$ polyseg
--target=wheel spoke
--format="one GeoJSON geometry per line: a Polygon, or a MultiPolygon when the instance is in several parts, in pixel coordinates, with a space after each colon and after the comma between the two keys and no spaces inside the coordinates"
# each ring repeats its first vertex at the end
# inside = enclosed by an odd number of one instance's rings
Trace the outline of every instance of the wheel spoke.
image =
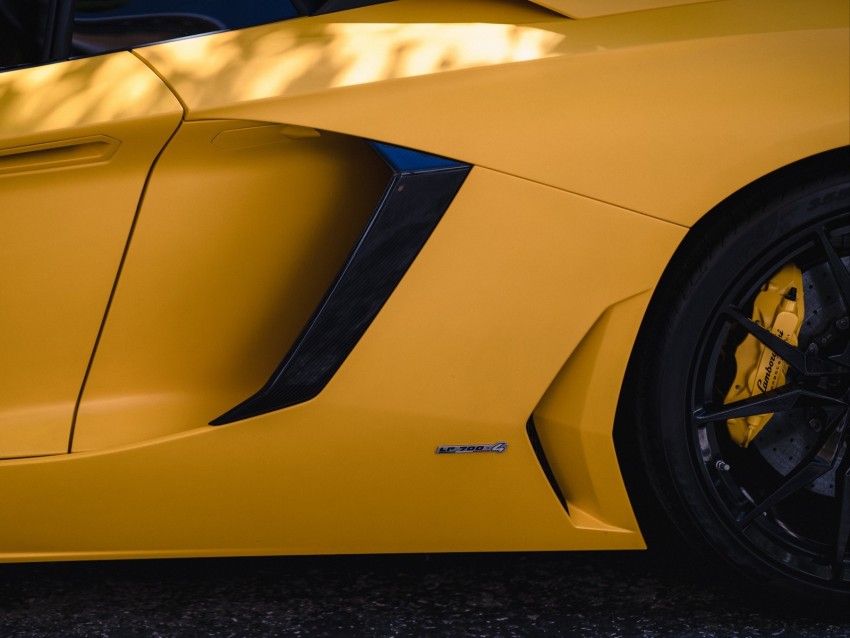
{"type": "Polygon", "coordinates": [[[756,323],[732,306],[726,309],[726,314],[765,346],[774,352],[799,373],[806,375],[806,357],[805,353],[778,337],[762,326],[756,323]]]}
{"type": "Polygon", "coordinates": [[[692,416],[697,423],[702,423],[788,411],[795,408],[801,400],[811,404],[842,405],[842,402],[832,397],[801,388],[787,385],[744,399],[720,406],[714,409],[699,409],[692,416]]]}
{"type": "Polygon", "coordinates": [[[846,373],[848,369],[837,362],[825,359],[806,353],[775,335],[765,328],[744,315],[736,308],[730,306],[724,311],[727,315],[752,335],[766,347],[775,353],[797,372],[803,376],[812,377],[846,373]]]}
{"type": "Polygon", "coordinates": [[[749,525],[754,519],[798,491],[802,489],[833,468],[840,447],[847,420],[847,413],[845,409],[834,418],[825,430],[826,434],[823,444],[817,448],[787,476],[784,482],[771,494],[757,505],[740,520],[742,527],[749,525]]]}
{"type": "Polygon", "coordinates": [[[844,302],[845,310],[850,311],[850,272],[844,264],[829,240],[825,228],[820,228],[817,233],[820,245],[826,255],[829,266],[839,290],[841,296],[844,302]]]}
{"type": "Polygon", "coordinates": [[[701,328],[687,386],[685,429],[676,431],[687,435],[701,487],[736,540],[746,540],[753,557],[766,564],[777,564],[827,588],[848,586],[850,551],[850,301],[850,268],[847,249],[850,232],[846,209],[833,207],[830,213],[778,232],[766,233],[773,243],[724,272],[716,268],[706,272],[726,281],[724,293],[719,281],[711,296],[715,303],[703,307],[709,318],[701,328]],[[762,432],[750,445],[736,445],[743,427],[749,436],[762,432]],[[797,299],[796,316],[781,315],[794,307],[782,297],[797,299]],[[758,297],[767,289],[776,294],[758,297]],[[756,379],[762,387],[749,389],[756,379]],[[805,300],[805,318],[799,318],[805,300]]]}

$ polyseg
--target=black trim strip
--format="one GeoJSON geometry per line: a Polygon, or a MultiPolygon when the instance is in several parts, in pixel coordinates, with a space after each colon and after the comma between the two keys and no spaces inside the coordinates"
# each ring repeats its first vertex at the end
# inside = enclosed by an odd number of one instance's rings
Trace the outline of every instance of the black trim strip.
{"type": "Polygon", "coordinates": [[[212,421],[210,425],[227,424],[301,403],[317,396],[346,359],[396,287],[446,211],[471,169],[469,165],[409,150],[376,143],[372,145],[394,171],[389,184],[348,259],[306,326],[267,383],[256,394],[212,421]]]}
{"type": "Polygon", "coordinates": [[[47,61],[61,61],[69,58],[73,26],[73,17],[76,0],[50,0],[47,4],[48,15],[47,20],[52,24],[48,25],[44,43],[47,61]]]}
{"type": "Polygon", "coordinates": [[[565,510],[569,515],[569,509],[565,498],[549,464],[535,427],[533,416],[527,421],[527,432],[533,450],[541,467],[555,494],[565,510]]]}

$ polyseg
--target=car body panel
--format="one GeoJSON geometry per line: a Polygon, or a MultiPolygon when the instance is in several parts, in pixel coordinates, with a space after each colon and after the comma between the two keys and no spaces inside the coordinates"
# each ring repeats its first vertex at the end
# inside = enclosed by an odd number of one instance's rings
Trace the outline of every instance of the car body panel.
{"type": "Polygon", "coordinates": [[[578,524],[586,519],[592,528],[603,520],[612,525],[633,529],[633,516],[622,480],[613,480],[618,462],[611,440],[611,425],[614,419],[623,379],[635,339],[652,292],[645,291],[611,306],[601,315],[576,348],[535,409],[533,416],[537,434],[544,449],[550,451],[547,455],[548,464],[568,504],[571,520],[578,524]]]}
{"type": "Polygon", "coordinates": [[[259,388],[288,349],[329,286],[379,198],[389,171],[364,142],[341,136],[294,129],[294,133],[275,125],[233,121],[209,121],[184,123],[154,169],[78,415],[72,449],[84,451],[142,441],[206,424],[259,388]]]}
{"type": "Polygon", "coordinates": [[[608,15],[666,8],[676,6],[714,1],[717,0],[548,0],[540,1],[534,0],[537,4],[558,12],[575,19],[583,19],[608,15]]]}
{"type": "Polygon", "coordinates": [[[0,120],[0,207],[5,247],[0,255],[0,288],[3,298],[0,332],[3,336],[0,376],[0,458],[67,452],[76,403],[150,166],[180,121],[183,112],[177,100],[149,68],[130,53],[124,52],[100,58],[74,61],[0,74],[0,102],[5,114],[0,120]]]}
{"type": "MultiPolygon", "coordinates": [[[[486,169],[476,168],[404,279],[336,375],[316,399],[285,410],[215,428],[182,419],[180,412],[162,401],[159,413],[119,411],[113,427],[141,427],[152,417],[177,420],[194,429],[133,446],[0,464],[0,480],[29,486],[24,493],[0,493],[2,511],[27,511],[14,526],[0,528],[5,560],[209,554],[384,552],[642,547],[642,541],[624,492],[575,522],[561,506],[536,461],[525,431],[526,421],[571,352],[605,309],[652,287],[672,250],[684,234],[684,228],[486,169]],[[436,455],[437,445],[508,442],[504,454],[436,455]],[[61,539],[44,527],[41,511],[64,523],[61,539]],[[661,248],[647,259],[642,247],[650,243],[661,248]],[[514,203],[525,201],[528,209],[518,217],[514,203]]],[[[622,484],[609,436],[605,468],[596,468],[613,482],[622,484]]],[[[183,366],[193,345],[177,340],[164,349],[183,366]]],[[[579,417],[580,427],[599,428],[589,410],[590,423],[579,417]]],[[[231,346],[210,338],[210,348],[231,346]]],[[[608,386],[614,402],[618,383],[608,386]]],[[[226,321],[211,315],[208,324],[226,321]]],[[[638,312],[630,329],[637,331],[638,312]]]]}
{"type": "MultiPolygon", "coordinates": [[[[502,0],[399,2],[168,43],[117,54],[143,80],[120,93],[140,114],[126,119],[127,129],[148,142],[132,180],[104,175],[123,203],[108,253],[97,250],[99,285],[85,329],[76,330],[80,363],[69,372],[63,417],[76,415],[72,448],[44,447],[42,457],[3,460],[0,470],[1,497],[0,561],[187,556],[374,552],[632,549],[644,546],[620,473],[612,438],[613,421],[625,369],[650,296],[689,227],[725,198],[777,168],[850,142],[847,14],[840,2],[789,3],[714,2],[573,21],[531,3],[502,0]],[[329,287],[379,198],[387,169],[368,149],[369,140],[396,145],[473,165],[460,190],[399,284],[322,392],[304,403],[214,428],[208,423],[251,395],[268,379],[329,287]],[[488,445],[507,443],[502,453],[436,454],[438,447],[488,445]],[[562,503],[526,430],[532,416],[562,503]],[[135,89],[150,84],[157,90],[135,97],[135,89]],[[158,121],[155,135],[139,122],[158,121]]],[[[90,117],[100,109],[95,100],[88,109],[69,109],[67,129],[81,136],[111,135],[90,117]]],[[[64,202],[46,173],[37,179],[53,206],[64,202]]],[[[49,110],[33,117],[33,131],[53,133],[49,110]]],[[[70,224],[98,238],[98,219],[70,224]]],[[[34,397],[40,369],[24,367],[34,397]]],[[[32,268],[42,279],[56,268],[45,260],[32,268]]],[[[62,64],[103,65],[110,56],[62,64]]]]}
{"type": "MultiPolygon", "coordinates": [[[[805,157],[850,143],[850,39],[846,6],[836,2],[775,2],[766,16],[761,2],[709,3],[581,21],[558,19],[541,23],[492,24],[483,3],[477,18],[467,14],[459,24],[435,9],[425,9],[421,18],[439,21],[419,24],[419,3],[400,1],[343,13],[149,47],[137,51],[164,76],[187,107],[188,119],[228,117],[299,124],[406,146],[511,174],[688,226],[728,196],[763,175],[805,157]],[[476,46],[482,40],[493,43],[492,50],[476,46]],[[369,117],[378,109],[394,117],[369,117]],[[227,64],[233,56],[246,61],[238,65],[227,64]],[[357,22],[343,22],[351,14],[357,22]]],[[[527,20],[527,7],[518,6],[520,20],[527,20]]]]}

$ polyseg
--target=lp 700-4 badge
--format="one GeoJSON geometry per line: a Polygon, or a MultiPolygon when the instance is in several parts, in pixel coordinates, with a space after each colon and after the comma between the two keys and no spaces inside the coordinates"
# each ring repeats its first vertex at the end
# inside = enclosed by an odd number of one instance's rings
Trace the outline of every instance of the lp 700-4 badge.
{"type": "Polygon", "coordinates": [[[508,446],[507,442],[498,442],[494,444],[476,445],[459,445],[439,446],[436,450],[436,454],[462,454],[467,453],[490,452],[500,453],[505,452],[508,446]]]}

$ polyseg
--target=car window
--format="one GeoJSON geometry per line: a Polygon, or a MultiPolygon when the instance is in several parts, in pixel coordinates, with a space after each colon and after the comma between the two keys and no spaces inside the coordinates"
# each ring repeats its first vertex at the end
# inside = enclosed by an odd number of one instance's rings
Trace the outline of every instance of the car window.
{"type": "Polygon", "coordinates": [[[62,0],[0,0],[0,69],[37,64],[53,60],[57,40],[63,40],[63,34],[56,33],[55,26],[60,21],[58,12],[64,9],[66,17],[69,3],[62,0]]]}
{"type": "Polygon", "coordinates": [[[120,50],[193,35],[236,29],[289,19],[301,15],[289,0],[242,0],[238,3],[231,0],[76,0],[70,51],[70,58],[120,50]]]}
{"type": "Polygon", "coordinates": [[[194,35],[237,29],[290,19],[299,16],[333,12],[383,2],[388,0],[241,0],[237,2],[230,0],[0,0],[0,71],[22,67],[122,50],[194,35]]]}

